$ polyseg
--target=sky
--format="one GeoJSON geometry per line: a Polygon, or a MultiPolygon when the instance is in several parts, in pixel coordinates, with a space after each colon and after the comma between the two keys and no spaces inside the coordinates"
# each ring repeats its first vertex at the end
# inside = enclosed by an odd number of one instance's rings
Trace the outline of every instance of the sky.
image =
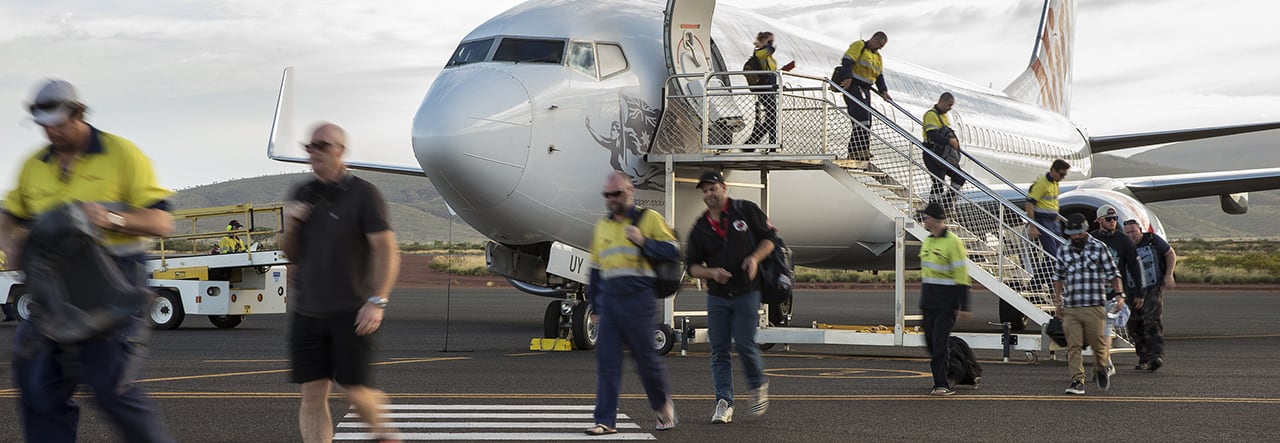
{"type": "MultiPolygon", "coordinates": [[[[13,188],[20,159],[44,142],[43,134],[24,111],[38,85],[50,77],[73,82],[91,109],[90,123],[132,140],[151,157],[161,184],[176,189],[265,174],[305,171],[307,167],[266,160],[265,152],[282,70],[295,65],[295,116],[288,124],[298,134],[318,120],[333,121],[349,129],[349,158],[365,161],[411,164],[410,122],[423,96],[458,42],[483,21],[521,2],[512,0],[444,1],[221,0],[7,0],[0,3],[0,152],[0,189],[13,188]]],[[[1280,6],[1246,0],[1084,0],[1078,2],[1071,118],[1094,136],[1280,120],[1280,35],[1271,19],[1280,6]]],[[[1000,90],[1026,67],[1039,20],[1039,0],[926,1],[850,1],[794,0],[788,1],[722,0],[719,4],[746,8],[824,34],[838,41],[853,41],[881,29],[891,36],[883,54],[1000,90]]]]}

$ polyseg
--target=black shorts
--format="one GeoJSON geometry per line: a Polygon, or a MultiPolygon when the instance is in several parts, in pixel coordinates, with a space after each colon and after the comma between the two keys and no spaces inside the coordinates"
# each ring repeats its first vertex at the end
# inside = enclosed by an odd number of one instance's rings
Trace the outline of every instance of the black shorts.
{"type": "Polygon", "coordinates": [[[369,386],[372,380],[369,364],[373,350],[372,335],[360,336],[355,333],[355,312],[328,318],[317,318],[296,314],[290,314],[288,343],[291,365],[291,383],[301,383],[330,378],[341,385],[369,386]]]}

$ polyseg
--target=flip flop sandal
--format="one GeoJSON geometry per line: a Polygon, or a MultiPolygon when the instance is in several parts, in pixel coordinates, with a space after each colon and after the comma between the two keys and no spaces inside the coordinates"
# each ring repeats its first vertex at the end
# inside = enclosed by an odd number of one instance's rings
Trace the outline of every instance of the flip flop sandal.
{"type": "Polygon", "coordinates": [[[583,434],[594,436],[614,434],[618,432],[616,428],[612,428],[602,424],[597,424],[592,427],[585,430],[583,434]]]}

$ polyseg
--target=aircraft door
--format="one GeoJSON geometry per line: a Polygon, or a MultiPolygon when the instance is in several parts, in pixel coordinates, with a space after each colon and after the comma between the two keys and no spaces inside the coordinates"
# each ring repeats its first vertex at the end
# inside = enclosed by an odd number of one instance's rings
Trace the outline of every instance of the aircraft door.
{"type": "MultiPolygon", "coordinates": [[[[702,74],[713,71],[711,45],[711,24],[716,0],[668,0],[664,20],[664,45],[668,69],[670,75],[691,74],[702,74]]],[[[703,86],[701,78],[691,78],[677,82],[684,92],[690,94],[702,94],[703,86]]]]}

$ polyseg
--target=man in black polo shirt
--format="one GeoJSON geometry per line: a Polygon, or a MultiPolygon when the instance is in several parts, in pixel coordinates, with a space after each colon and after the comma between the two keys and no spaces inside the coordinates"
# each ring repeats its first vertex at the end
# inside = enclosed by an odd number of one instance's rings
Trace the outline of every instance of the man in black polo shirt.
{"type": "Polygon", "coordinates": [[[289,300],[290,322],[288,340],[292,371],[291,381],[301,384],[300,428],[303,442],[328,442],[333,431],[328,403],[331,380],[342,386],[350,402],[375,435],[393,439],[396,431],[386,426],[378,413],[386,395],[370,386],[369,363],[373,349],[371,334],[378,330],[399,268],[399,258],[395,237],[388,224],[384,201],[379,191],[370,183],[350,174],[341,158],[345,153],[345,132],[337,125],[326,123],[317,126],[306,148],[316,178],[297,186],[286,203],[283,248],[296,269],[296,295],[289,300]]]}
{"type": "Polygon", "coordinates": [[[775,236],[763,211],[754,203],[743,200],[729,200],[723,176],[717,171],[706,171],[701,176],[698,187],[708,208],[696,221],[688,239],[687,258],[689,273],[693,277],[706,279],[708,283],[707,312],[708,339],[711,346],[713,384],[717,401],[711,423],[730,423],[733,415],[732,370],[730,355],[730,342],[735,343],[751,387],[753,400],[747,412],[756,417],[768,409],[767,381],[760,349],[754,340],[760,302],[759,263],[773,251],[775,236]]]}

